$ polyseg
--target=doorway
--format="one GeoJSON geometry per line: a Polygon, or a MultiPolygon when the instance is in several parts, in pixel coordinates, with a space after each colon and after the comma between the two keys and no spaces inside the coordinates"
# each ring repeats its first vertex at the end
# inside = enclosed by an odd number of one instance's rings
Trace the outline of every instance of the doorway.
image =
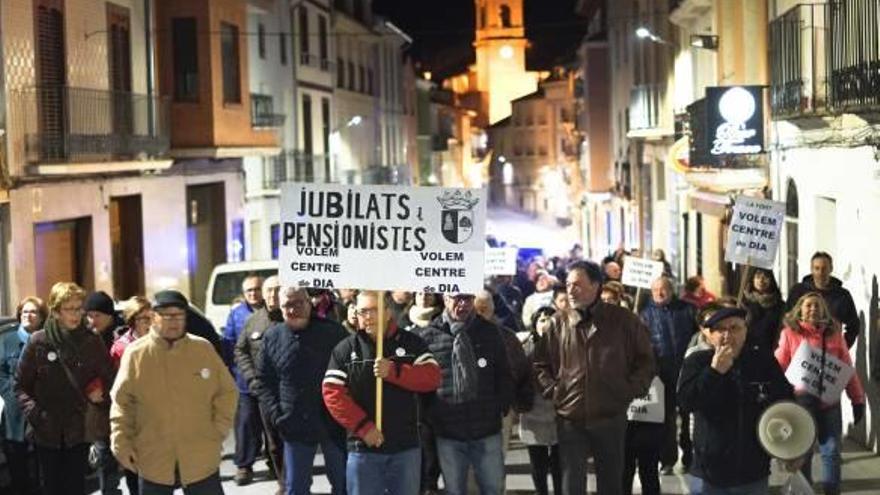
{"type": "Polygon", "coordinates": [[[58,282],[74,282],[90,292],[94,287],[94,266],[91,217],[34,224],[35,256],[34,260],[37,295],[47,301],[52,286],[58,282]]]}
{"type": "Polygon", "coordinates": [[[188,265],[190,277],[190,301],[199,308],[204,308],[205,295],[211,272],[216,265],[226,262],[226,227],[224,182],[187,186],[187,223],[188,265]]]}
{"type": "Polygon", "coordinates": [[[131,195],[111,198],[109,214],[112,257],[113,279],[114,294],[117,300],[127,299],[136,295],[145,295],[144,270],[142,201],[140,195],[131,195]]]}

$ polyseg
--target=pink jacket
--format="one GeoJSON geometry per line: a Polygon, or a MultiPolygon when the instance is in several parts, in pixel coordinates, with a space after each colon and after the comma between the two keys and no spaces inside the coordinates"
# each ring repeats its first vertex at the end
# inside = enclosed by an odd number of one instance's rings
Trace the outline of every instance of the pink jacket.
{"type": "MultiPolygon", "coordinates": [[[[821,350],[822,342],[822,335],[820,330],[811,325],[800,322],[801,332],[796,331],[787,326],[781,332],[779,345],[775,352],[775,357],[785,372],[802,342],[806,339],[809,345],[821,350]]],[[[853,365],[843,334],[839,331],[835,331],[826,337],[826,352],[851,366],[853,365]]],[[[850,379],[846,386],[846,392],[853,404],[865,404],[865,393],[857,372],[850,379]]]]}

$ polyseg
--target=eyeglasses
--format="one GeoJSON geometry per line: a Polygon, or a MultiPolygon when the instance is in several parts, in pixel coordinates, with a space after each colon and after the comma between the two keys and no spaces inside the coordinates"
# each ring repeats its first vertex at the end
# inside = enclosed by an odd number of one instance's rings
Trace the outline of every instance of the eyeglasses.
{"type": "Polygon", "coordinates": [[[358,316],[364,317],[371,316],[371,317],[376,316],[378,312],[378,308],[363,308],[359,309],[355,309],[357,310],[355,311],[358,316]]]}
{"type": "Polygon", "coordinates": [[[297,300],[290,302],[286,303],[281,307],[285,310],[289,311],[293,311],[302,310],[306,308],[308,304],[308,302],[304,300],[297,300]]]}
{"type": "Polygon", "coordinates": [[[259,287],[256,287],[252,288],[247,288],[242,291],[246,293],[250,293],[252,292],[257,293],[261,292],[262,289],[259,287]]]}
{"type": "Polygon", "coordinates": [[[183,312],[179,313],[157,313],[163,321],[181,321],[185,319],[186,313],[183,312]]]}

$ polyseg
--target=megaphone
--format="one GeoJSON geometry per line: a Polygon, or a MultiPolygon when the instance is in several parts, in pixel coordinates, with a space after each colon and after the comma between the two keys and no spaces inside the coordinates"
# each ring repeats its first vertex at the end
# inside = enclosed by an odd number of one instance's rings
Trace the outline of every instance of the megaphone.
{"type": "Polygon", "coordinates": [[[816,427],[814,419],[808,410],[802,406],[792,401],[779,401],[767,408],[761,416],[758,423],[758,438],[761,445],[770,456],[785,461],[791,461],[803,457],[812,449],[816,436],[816,427]]]}

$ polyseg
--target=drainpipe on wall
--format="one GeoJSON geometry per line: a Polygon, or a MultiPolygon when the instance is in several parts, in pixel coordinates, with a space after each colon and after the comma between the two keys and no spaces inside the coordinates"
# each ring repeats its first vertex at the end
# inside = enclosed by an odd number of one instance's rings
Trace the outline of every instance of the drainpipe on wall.
{"type": "Polygon", "coordinates": [[[153,0],[144,0],[143,8],[144,12],[144,18],[146,73],[146,88],[148,100],[147,109],[147,126],[150,136],[154,137],[157,135],[156,122],[156,107],[154,82],[155,74],[154,41],[153,37],[154,29],[153,0]]]}

